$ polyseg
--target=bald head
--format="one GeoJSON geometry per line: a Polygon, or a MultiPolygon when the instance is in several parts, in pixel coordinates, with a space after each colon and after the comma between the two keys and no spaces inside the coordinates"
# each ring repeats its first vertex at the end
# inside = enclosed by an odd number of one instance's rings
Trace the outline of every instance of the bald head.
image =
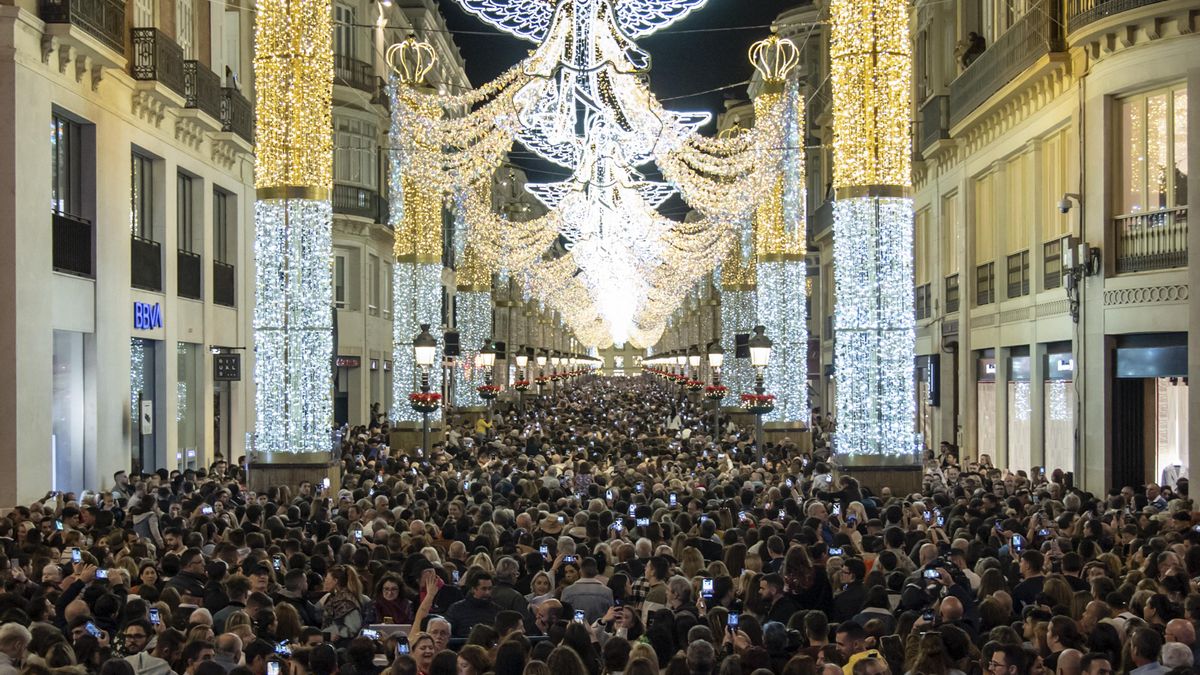
{"type": "Polygon", "coordinates": [[[951,596],[947,596],[942,601],[940,607],[940,614],[943,623],[949,623],[956,622],[962,619],[964,613],[964,609],[962,603],[957,597],[951,596]]]}
{"type": "Polygon", "coordinates": [[[1082,653],[1075,649],[1065,649],[1059,653],[1056,665],[1055,675],[1081,675],[1081,667],[1082,653]]]}
{"type": "Polygon", "coordinates": [[[1166,642],[1171,643],[1181,643],[1191,648],[1195,645],[1196,638],[1195,629],[1192,623],[1185,619],[1177,618],[1169,621],[1166,626],[1165,633],[1166,642]]]}
{"type": "Polygon", "coordinates": [[[920,566],[925,566],[937,559],[939,552],[937,545],[931,543],[927,543],[922,545],[919,552],[920,566]]]}
{"type": "Polygon", "coordinates": [[[242,642],[238,635],[231,633],[226,633],[219,636],[215,643],[215,650],[218,654],[227,655],[235,664],[240,660],[242,648],[242,642]]]}

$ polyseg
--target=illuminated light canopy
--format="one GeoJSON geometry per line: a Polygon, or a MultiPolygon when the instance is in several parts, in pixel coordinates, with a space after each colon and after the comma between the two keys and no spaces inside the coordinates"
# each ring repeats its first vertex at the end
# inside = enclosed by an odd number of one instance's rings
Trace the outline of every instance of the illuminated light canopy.
{"type": "MultiPolygon", "coordinates": [[[[694,284],[717,265],[732,242],[734,226],[752,214],[778,177],[784,105],[777,86],[755,99],[755,127],[735,138],[704,139],[695,132],[711,115],[664,110],[645,84],[650,58],[632,40],[674,22],[705,3],[699,0],[459,0],[466,10],[506,32],[539,43],[530,56],[489,84],[454,96],[433,95],[416,86],[432,52],[409,40],[388,52],[401,84],[394,90],[393,169],[404,175],[399,187],[455,195],[471,226],[470,243],[495,271],[514,275],[533,296],[558,313],[577,339],[593,348],[626,342],[645,347],[660,339],[667,318],[694,284]],[[569,170],[569,180],[525,186],[550,212],[543,217],[517,223],[493,213],[489,202],[478,194],[514,143],[569,170]],[[700,217],[683,223],[663,217],[655,209],[677,192],[700,217]],[[639,168],[656,162],[666,182],[649,181],[639,168]],[[553,244],[562,240],[566,252],[553,244]]],[[[772,37],[754,48],[754,61],[767,81],[778,84],[795,65],[797,50],[790,41],[772,37]]]]}
{"type": "Polygon", "coordinates": [[[830,4],[834,148],[834,274],[836,299],[834,317],[838,423],[836,452],[855,461],[912,461],[914,448],[915,385],[914,380],[915,336],[913,272],[913,207],[907,190],[911,183],[911,140],[910,123],[912,58],[908,27],[908,3],[904,0],[835,0],[830,4]]]}
{"type": "Polygon", "coordinates": [[[332,184],[332,100],[333,72],[331,9],[330,0],[264,0],[257,5],[254,61],[256,92],[255,241],[256,273],[254,327],[257,429],[254,449],[267,454],[328,453],[332,411],[332,394],[329,381],[332,350],[331,206],[328,198],[332,184]]]}

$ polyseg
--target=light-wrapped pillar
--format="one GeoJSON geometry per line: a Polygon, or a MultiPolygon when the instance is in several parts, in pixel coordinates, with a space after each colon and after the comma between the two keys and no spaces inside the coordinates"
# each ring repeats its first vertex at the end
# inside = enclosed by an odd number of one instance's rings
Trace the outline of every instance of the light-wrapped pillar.
{"type": "MultiPolygon", "coordinates": [[[[393,326],[393,400],[398,402],[391,407],[395,422],[420,422],[423,417],[407,404],[409,394],[419,390],[421,372],[416,365],[412,342],[423,324],[429,324],[433,330],[442,325],[441,193],[420,187],[414,180],[401,178],[400,159],[393,150],[391,173],[391,215],[395,238],[394,251],[397,259],[394,269],[393,326]]],[[[444,359],[440,342],[433,366],[429,374],[430,391],[441,392],[442,369],[440,365],[444,359]]],[[[397,133],[398,125],[393,121],[392,134],[397,133]]],[[[392,147],[400,147],[394,141],[392,147]]]]}
{"type": "Polygon", "coordinates": [[[915,350],[912,249],[913,213],[911,196],[911,81],[912,59],[906,0],[833,0],[830,6],[834,145],[834,190],[835,363],[837,387],[837,453],[853,464],[884,464],[912,461],[915,406],[914,362],[915,350]]]}
{"type": "Polygon", "coordinates": [[[796,80],[787,83],[784,100],[784,150],[780,162],[780,177],[776,182],[773,195],[758,208],[756,213],[755,236],[758,321],[773,342],[772,354],[764,375],[765,391],[776,396],[775,409],[763,417],[768,422],[807,423],[809,417],[807,379],[807,313],[805,287],[806,278],[805,201],[805,180],[803,156],[803,103],[796,80]]]}
{"type": "Polygon", "coordinates": [[[485,406],[485,402],[478,394],[477,387],[486,383],[486,372],[480,367],[477,356],[485,341],[492,336],[492,319],[493,305],[491,289],[491,274],[482,258],[472,246],[466,245],[457,276],[456,318],[462,354],[454,368],[454,405],[458,407],[485,406]]]}
{"type": "MultiPolygon", "coordinates": [[[[332,295],[331,260],[332,112],[331,103],[333,76],[331,9],[330,0],[264,0],[258,4],[254,59],[256,99],[255,236],[256,275],[254,324],[256,403],[255,462],[318,462],[332,451],[332,295]]],[[[252,470],[254,477],[267,474],[252,470]]]]}

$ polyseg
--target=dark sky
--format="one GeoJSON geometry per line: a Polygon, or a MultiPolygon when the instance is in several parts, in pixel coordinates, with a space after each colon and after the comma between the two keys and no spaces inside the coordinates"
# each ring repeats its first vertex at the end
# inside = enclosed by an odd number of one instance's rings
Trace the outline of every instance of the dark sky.
{"type": "MultiPolygon", "coordinates": [[[[696,94],[749,79],[753,71],[746,56],[749,45],[769,34],[769,26],[776,16],[786,9],[802,4],[802,0],[710,0],[683,20],[640,40],[638,44],[652,55],[651,89],[669,109],[710,111],[714,116],[722,110],[725,96],[746,99],[745,85],[705,94],[696,94]]],[[[525,56],[533,44],[499,32],[463,11],[455,0],[437,0],[466,62],[467,74],[474,87],[492,79],[525,56]]],[[[512,156],[513,162],[527,169],[531,180],[547,180],[558,167],[531,160],[518,150],[512,156]]],[[[710,136],[716,130],[711,124],[702,131],[710,136]]]]}

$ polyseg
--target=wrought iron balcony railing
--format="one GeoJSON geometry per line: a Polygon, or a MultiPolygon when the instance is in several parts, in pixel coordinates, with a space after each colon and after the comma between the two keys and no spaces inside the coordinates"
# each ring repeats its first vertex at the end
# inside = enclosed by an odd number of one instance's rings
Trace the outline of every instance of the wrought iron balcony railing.
{"type": "Polygon", "coordinates": [[[218,261],[213,261],[213,302],[218,305],[236,307],[236,270],[235,266],[218,261]]]}
{"type": "Polygon", "coordinates": [[[132,44],[133,52],[130,67],[131,74],[135,80],[160,82],[180,95],[186,97],[183,58],[183,49],[164,33],[156,28],[132,28],[132,44]]]}
{"type": "Polygon", "coordinates": [[[197,109],[209,115],[215,120],[221,120],[222,95],[220,77],[205,65],[197,60],[185,60],[183,64],[184,70],[185,95],[187,108],[197,109]]]}
{"type": "Polygon", "coordinates": [[[254,140],[253,117],[253,109],[249,101],[235,87],[222,87],[220,119],[223,131],[232,132],[253,145],[254,140]]]}
{"type": "Polygon", "coordinates": [[[368,93],[374,96],[377,92],[377,85],[378,79],[375,75],[373,65],[350,57],[339,55],[334,55],[334,80],[335,84],[348,86],[368,93]]]}
{"type": "Polygon", "coordinates": [[[66,24],[76,26],[122,56],[126,56],[125,41],[125,3],[118,0],[39,0],[39,17],[47,23],[66,24]]]}
{"type": "Polygon", "coordinates": [[[1116,217],[1114,226],[1117,248],[1117,273],[1126,273],[1186,267],[1188,263],[1188,235],[1187,206],[1116,217]]]}
{"type": "Polygon", "coordinates": [[[1093,22],[1131,10],[1158,3],[1164,0],[1066,0],[1066,7],[1067,27],[1069,32],[1073,32],[1093,22]]]}
{"type": "Polygon", "coordinates": [[[93,227],[91,221],[62,213],[52,213],[53,238],[52,249],[52,265],[54,270],[85,277],[93,277],[93,227]]]}

